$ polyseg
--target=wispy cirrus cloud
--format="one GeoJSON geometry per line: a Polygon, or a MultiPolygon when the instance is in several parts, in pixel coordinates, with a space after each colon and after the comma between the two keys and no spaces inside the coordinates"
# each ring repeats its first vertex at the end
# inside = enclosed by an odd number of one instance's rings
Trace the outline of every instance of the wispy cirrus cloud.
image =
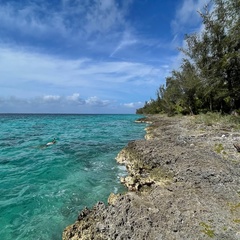
{"type": "MultiPolygon", "coordinates": [[[[202,10],[205,6],[211,2],[211,0],[183,0],[180,5],[176,12],[174,17],[171,22],[171,26],[173,38],[171,42],[171,45],[176,48],[182,47],[185,48],[186,46],[186,42],[183,35],[188,34],[199,33],[201,32],[203,28],[202,19],[200,16],[199,11],[203,11],[202,10]]],[[[182,59],[186,57],[183,53],[183,52],[178,51],[178,53],[171,57],[171,60],[172,64],[170,64],[172,69],[178,69],[182,62],[182,59]]]]}
{"type": "Polygon", "coordinates": [[[101,33],[107,33],[112,30],[121,29],[123,28],[126,23],[125,22],[125,18],[126,8],[120,8],[116,1],[112,0],[108,0],[104,1],[96,0],[91,6],[89,10],[86,15],[86,20],[85,31],[89,34],[96,33],[94,32],[101,33]]]}
{"type": "Polygon", "coordinates": [[[196,11],[202,10],[202,8],[210,1],[208,0],[184,0],[182,3],[182,4],[179,9],[178,8],[175,17],[172,22],[172,26],[173,32],[176,32],[181,31],[185,29],[190,26],[195,27],[193,26],[199,25],[199,23],[201,20],[199,13],[196,11]]]}
{"type": "Polygon", "coordinates": [[[114,56],[115,54],[123,49],[124,49],[132,45],[134,45],[138,43],[139,42],[137,38],[136,40],[136,37],[132,36],[133,35],[129,32],[125,32],[122,37],[121,41],[119,42],[117,46],[114,50],[110,55],[110,57],[114,56]]]}
{"type": "Polygon", "coordinates": [[[33,81],[39,81],[43,84],[56,84],[68,87],[80,85],[79,86],[83,87],[91,85],[91,83],[96,81],[107,84],[112,83],[122,83],[131,82],[132,84],[149,83],[152,81],[165,70],[165,65],[157,67],[142,63],[122,61],[98,61],[88,58],[81,58],[74,60],[63,59],[43,54],[29,52],[25,49],[21,50],[6,48],[1,48],[1,54],[0,63],[2,67],[1,72],[1,78],[5,80],[5,86],[9,83],[15,84],[33,81]]]}
{"type": "Polygon", "coordinates": [[[38,5],[34,2],[26,5],[21,5],[21,2],[11,2],[11,1],[4,5],[0,5],[1,22],[0,23],[1,28],[4,29],[4,28],[8,29],[8,34],[13,34],[13,31],[16,31],[17,33],[21,33],[21,37],[41,37],[46,36],[52,32],[59,35],[64,35],[67,31],[66,27],[64,26],[64,22],[60,14],[58,15],[50,9],[45,5],[38,5]]]}
{"type": "Polygon", "coordinates": [[[183,36],[186,34],[190,34],[194,32],[198,32],[201,27],[201,18],[198,12],[202,10],[205,5],[211,1],[209,0],[183,0],[181,6],[177,9],[175,17],[171,22],[172,32],[174,36],[172,42],[175,46],[182,46],[183,42],[183,36]]]}
{"type": "Polygon", "coordinates": [[[18,1],[20,2],[10,1],[4,4],[0,4],[0,13],[1,17],[0,28],[4,29],[8,29],[8,34],[12,34],[14,31],[21,33],[23,39],[24,38],[29,37],[40,40],[49,39],[54,36],[70,41],[72,38],[72,42],[79,41],[80,45],[82,40],[91,39],[96,37],[106,39],[106,34],[115,33],[119,31],[122,32],[127,26],[125,16],[128,10],[128,7],[131,1],[127,0],[125,4],[119,4],[114,0],[95,0],[91,1],[85,0],[77,1],[62,1],[62,5],[56,8],[52,2],[46,1],[42,2],[34,1],[18,1]]]}

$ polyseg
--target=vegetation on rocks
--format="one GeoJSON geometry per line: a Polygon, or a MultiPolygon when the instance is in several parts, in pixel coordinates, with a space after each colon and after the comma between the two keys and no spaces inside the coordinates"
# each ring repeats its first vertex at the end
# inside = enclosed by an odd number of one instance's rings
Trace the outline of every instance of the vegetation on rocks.
{"type": "Polygon", "coordinates": [[[186,48],[180,48],[180,50],[185,56],[179,69],[173,70],[171,76],[167,77],[165,85],[161,85],[157,91],[157,98],[146,102],[143,108],[137,109],[137,113],[142,114],[166,113],[172,115],[177,113],[188,114],[192,114],[205,113],[211,111],[215,111],[223,113],[240,113],[240,13],[240,0],[214,0],[204,7],[203,12],[199,12],[202,19],[203,29],[201,32],[188,35],[185,36],[186,48]]]}

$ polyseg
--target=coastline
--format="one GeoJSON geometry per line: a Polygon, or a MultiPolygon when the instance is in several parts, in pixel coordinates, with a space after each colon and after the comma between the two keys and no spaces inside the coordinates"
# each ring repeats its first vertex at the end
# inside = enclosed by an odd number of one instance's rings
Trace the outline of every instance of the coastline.
{"type": "Polygon", "coordinates": [[[72,239],[162,239],[234,239],[240,239],[240,170],[240,154],[236,152],[232,144],[236,141],[240,142],[240,132],[232,129],[225,129],[222,125],[208,126],[194,123],[192,117],[174,117],[170,118],[158,115],[154,115],[138,121],[152,123],[146,130],[145,140],[132,141],[117,155],[116,160],[127,167],[128,176],[121,178],[121,182],[127,186],[128,192],[124,194],[110,194],[107,207],[99,201],[91,210],[86,208],[81,211],[76,222],[65,229],[63,233],[63,240],[72,239]]]}

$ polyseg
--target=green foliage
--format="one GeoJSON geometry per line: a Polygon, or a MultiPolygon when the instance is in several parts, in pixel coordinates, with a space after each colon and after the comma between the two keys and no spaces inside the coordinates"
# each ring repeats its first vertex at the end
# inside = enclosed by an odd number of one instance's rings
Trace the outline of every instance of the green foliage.
{"type": "Polygon", "coordinates": [[[208,236],[212,238],[215,237],[214,231],[211,226],[203,222],[202,223],[201,221],[200,226],[204,227],[203,228],[202,232],[208,236]]]}
{"type": "Polygon", "coordinates": [[[240,117],[238,116],[229,115],[225,114],[225,115],[218,113],[210,112],[208,112],[204,114],[199,114],[199,115],[195,117],[193,121],[197,124],[202,124],[208,126],[212,126],[219,123],[224,126],[225,126],[226,129],[239,129],[240,127],[240,117]]]}
{"type": "Polygon", "coordinates": [[[231,213],[233,213],[239,210],[240,206],[240,203],[235,204],[231,203],[229,203],[231,213]]]}
{"type": "Polygon", "coordinates": [[[199,33],[192,34],[185,37],[186,43],[186,48],[179,49],[187,56],[183,60],[181,65],[178,71],[174,70],[170,76],[166,78],[166,86],[161,85],[157,91],[157,99],[146,103],[142,109],[138,109],[136,113],[159,113],[164,112],[170,115],[181,113],[182,114],[192,114],[205,113],[211,111],[215,111],[223,113],[240,112],[240,32],[240,0],[213,0],[214,8],[210,11],[211,7],[207,4],[202,12],[198,12],[202,18],[202,22],[204,26],[204,30],[199,33]]]}
{"type": "Polygon", "coordinates": [[[234,219],[233,222],[240,224],[240,219],[234,219]]]}
{"type": "Polygon", "coordinates": [[[221,153],[226,154],[226,152],[222,150],[224,150],[224,147],[223,146],[220,142],[219,144],[215,144],[215,150],[219,155],[221,153]]]}
{"type": "Polygon", "coordinates": [[[136,113],[139,114],[156,114],[161,112],[161,110],[159,106],[158,107],[158,102],[154,100],[150,100],[149,102],[145,102],[145,104],[143,108],[141,108],[137,109],[136,113]]]}

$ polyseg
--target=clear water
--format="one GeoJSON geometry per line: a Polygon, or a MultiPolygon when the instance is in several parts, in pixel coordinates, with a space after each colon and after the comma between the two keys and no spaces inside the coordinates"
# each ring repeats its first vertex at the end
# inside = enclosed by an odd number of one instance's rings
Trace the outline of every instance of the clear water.
{"type": "Polygon", "coordinates": [[[125,191],[118,178],[126,173],[124,168],[116,163],[115,158],[117,154],[130,140],[144,138],[144,124],[137,124],[133,122],[140,116],[134,115],[19,115],[1,115],[0,117],[0,218],[0,239],[7,240],[31,240],[35,239],[48,240],[60,240],[64,228],[75,221],[80,210],[86,206],[91,207],[98,201],[106,202],[110,192],[120,192],[125,191]],[[55,144],[46,148],[45,144],[54,138],[58,141],[55,144]]]}

